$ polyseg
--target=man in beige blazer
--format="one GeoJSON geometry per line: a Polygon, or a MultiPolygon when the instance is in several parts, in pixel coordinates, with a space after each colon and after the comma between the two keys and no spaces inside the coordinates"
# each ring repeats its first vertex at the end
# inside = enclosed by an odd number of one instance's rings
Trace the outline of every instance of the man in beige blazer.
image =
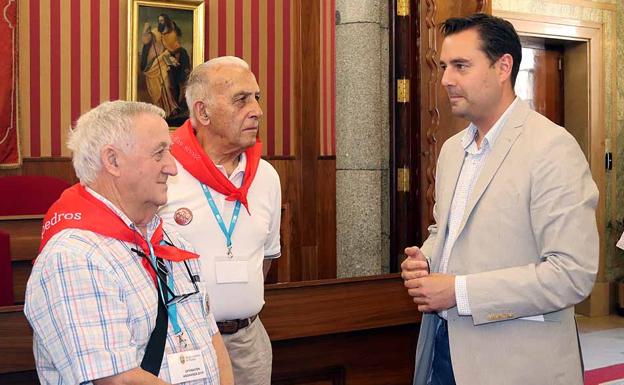
{"type": "Polygon", "coordinates": [[[513,25],[503,20],[482,13],[463,18],[448,19],[442,26],[444,40],[441,52],[442,84],[447,90],[453,114],[469,120],[470,126],[444,143],[439,155],[436,176],[435,224],[429,228],[430,235],[421,248],[406,248],[407,258],[402,265],[405,286],[423,315],[416,355],[414,384],[509,385],[582,385],[582,365],[573,307],[591,292],[598,266],[598,236],[595,216],[598,194],[585,158],[575,139],[565,130],[529,108],[528,104],[516,98],[513,89],[521,58],[521,46],[513,25]]]}

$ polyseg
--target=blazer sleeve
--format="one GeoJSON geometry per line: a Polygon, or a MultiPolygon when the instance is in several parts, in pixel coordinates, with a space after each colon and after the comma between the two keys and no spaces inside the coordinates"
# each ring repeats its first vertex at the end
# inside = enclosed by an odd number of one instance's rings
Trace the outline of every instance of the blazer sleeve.
{"type": "Polygon", "coordinates": [[[535,257],[536,263],[527,265],[467,275],[467,287],[474,325],[491,322],[549,313],[569,307],[580,302],[589,295],[593,287],[598,267],[599,243],[595,212],[598,199],[598,190],[593,180],[585,157],[574,138],[565,132],[550,138],[540,156],[536,157],[530,171],[530,198],[529,207],[532,230],[539,254],[535,257]],[[504,317],[493,317],[492,314],[504,314],[504,317]]]}

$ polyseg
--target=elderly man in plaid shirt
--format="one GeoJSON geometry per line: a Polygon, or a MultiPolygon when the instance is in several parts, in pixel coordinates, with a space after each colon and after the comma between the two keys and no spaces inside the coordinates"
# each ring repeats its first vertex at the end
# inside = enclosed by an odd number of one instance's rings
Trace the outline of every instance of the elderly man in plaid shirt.
{"type": "Polygon", "coordinates": [[[208,304],[201,280],[198,260],[191,247],[172,229],[167,228],[156,214],[158,207],[167,201],[167,177],[178,173],[170,150],[171,141],[162,109],[145,103],[116,101],[104,103],[83,115],[70,136],[68,146],[73,152],[73,163],[80,183],[66,190],[44,218],[41,248],[27,286],[25,313],[34,331],[34,352],[39,379],[44,384],[166,384],[233,384],[231,364],[208,304]]]}

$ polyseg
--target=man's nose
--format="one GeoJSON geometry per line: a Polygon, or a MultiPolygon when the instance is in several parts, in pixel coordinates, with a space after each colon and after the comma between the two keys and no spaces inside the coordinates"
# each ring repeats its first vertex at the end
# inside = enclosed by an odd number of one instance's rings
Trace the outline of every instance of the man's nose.
{"type": "Polygon", "coordinates": [[[261,107],[259,101],[254,99],[254,100],[250,116],[251,117],[259,119],[263,116],[263,112],[261,107]]]}
{"type": "Polygon", "coordinates": [[[452,77],[449,70],[443,69],[442,68],[442,73],[441,82],[442,86],[447,87],[451,85],[452,85],[452,77]]]}
{"type": "Polygon", "coordinates": [[[164,173],[170,176],[176,176],[178,172],[177,168],[176,163],[173,156],[170,151],[167,151],[167,156],[166,154],[167,159],[165,160],[166,162],[163,168],[163,173],[164,173]]]}

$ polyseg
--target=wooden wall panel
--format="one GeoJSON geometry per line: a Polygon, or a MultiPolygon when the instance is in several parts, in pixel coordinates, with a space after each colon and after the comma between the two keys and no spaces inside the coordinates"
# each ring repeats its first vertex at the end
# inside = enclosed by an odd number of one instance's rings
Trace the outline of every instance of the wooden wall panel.
{"type": "MultiPolygon", "coordinates": [[[[322,384],[377,385],[407,385],[411,382],[420,315],[410,298],[406,293],[399,274],[386,276],[270,285],[266,291],[266,304],[261,316],[273,344],[273,384],[318,385],[322,384]]],[[[32,349],[32,332],[23,313],[23,306],[0,307],[0,358],[0,383],[23,384],[36,384],[32,349]]]]}
{"type": "MultiPolygon", "coordinates": [[[[7,307],[0,307],[0,336],[1,340],[0,347],[0,374],[31,370],[34,368],[34,359],[32,351],[32,331],[23,313],[23,306],[9,306],[7,307]]],[[[0,377],[0,383],[4,383],[2,377],[0,377]]]]}
{"type": "MultiPolygon", "coordinates": [[[[410,385],[413,374],[415,350],[418,333],[418,325],[402,325],[379,329],[273,342],[273,368],[272,385],[410,385]]],[[[34,370],[0,374],[0,383],[8,385],[38,385],[37,376],[34,370]]]]}
{"type": "Polygon", "coordinates": [[[65,158],[59,157],[57,158],[24,158],[21,168],[11,169],[0,169],[0,176],[11,175],[37,175],[57,177],[73,184],[78,182],[78,180],[73,169],[70,158],[65,158]]]}
{"type": "Polygon", "coordinates": [[[414,69],[413,74],[418,74],[419,99],[420,105],[412,108],[420,108],[420,152],[422,156],[420,179],[420,200],[422,209],[421,232],[426,239],[427,233],[427,228],[433,221],[433,212],[435,181],[435,172],[437,157],[442,144],[451,136],[467,126],[467,121],[452,116],[446,92],[440,83],[441,77],[438,62],[443,38],[439,30],[440,23],[450,17],[457,17],[469,15],[476,12],[491,13],[492,9],[491,1],[485,0],[439,1],[426,0],[420,10],[420,50],[419,55],[423,60],[419,68],[414,69]]]}
{"type": "Polygon", "coordinates": [[[442,40],[439,25],[448,18],[462,16],[478,12],[491,13],[491,3],[486,0],[441,1],[437,0],[409,0],[409,12],[397,14],[397,2],[393,2],[393,8],[390,35],[391,74],[389,87],[392,129],[391,133],[390,206],[391,218],[390,227],[390,271],[398,271],[405,247],[422,243],[428,235],[428,226],[434,222],[432,214],[435,194],[435,170],[439,150],[446,139],[466,126],[466,121],[452,117],[446,92],[440,83],[439,56],[442,40]],[[409,81],[406,97],[398,100],[398,82],[401,78],[409,81]]]}
{"type": "Polygon", "coordinates": [[[336,279],[268,285],[265,291],[266,304],[260,316],[272,341],[306,337],[413,323],[420,322],[420,314],[403,286],[403,281],[397,273],[388,275],[359,278],[336,279]]]}
{"type": "Polygon", "coordinates": [[[282,202],[289,206],[291,221],[291,256],[290,260],[292,281],[336,278],[336,246],[335,169],[335,158],[327,159],[316,159],[311,163],[298,159],[273,159],[269,160],[279,174],[282,187],[282,202]],[[308,181],[303,178],[306,169],[311,167],[319,170],[314,181],[308,181]],[[312,205],[306,205],[301,202],[305,190],[312,190],[312,195],[315,199],[312,205]],[[313,225],[315,229],[311,231],[313,225]]]}
{"type": "Polygon", "coordinates": [[[413,376],[415,349],[418,336],[418,324],[411,324],[364,331],[334,334],[315,337],[273,342],[273,384],[294,384],[309,385],[324,384],[335,385],[339,384],[358,385],[411,385],[413,376]],[[323,377],[323,382],[316,380],[323,377]]]}
{"type": "Polygon", "coordinates": [[[290,260],[291,272],[291,280],[300,280],[301,275],[300,240],[300,233],[297,222],[301,209],[297,198],[300,194],[299,173],[300,165],[301,161],[294,159],[286,160],[274,159],[268,160],[277,171],[280,178],[282,189],[282,202],[289,206],[291,222],[291,248],[292,252],[290,260]]]}
{"type": "Polygon", "coordinates": [[[318,159],[318,169],[316,185],[317,192],[316,197],[316,216],[318,217],[317,228],[318,257],[316,261],[317,273],[317,279],[335,278],[337,269],[336,220],[336,158],[318,159]]]}

